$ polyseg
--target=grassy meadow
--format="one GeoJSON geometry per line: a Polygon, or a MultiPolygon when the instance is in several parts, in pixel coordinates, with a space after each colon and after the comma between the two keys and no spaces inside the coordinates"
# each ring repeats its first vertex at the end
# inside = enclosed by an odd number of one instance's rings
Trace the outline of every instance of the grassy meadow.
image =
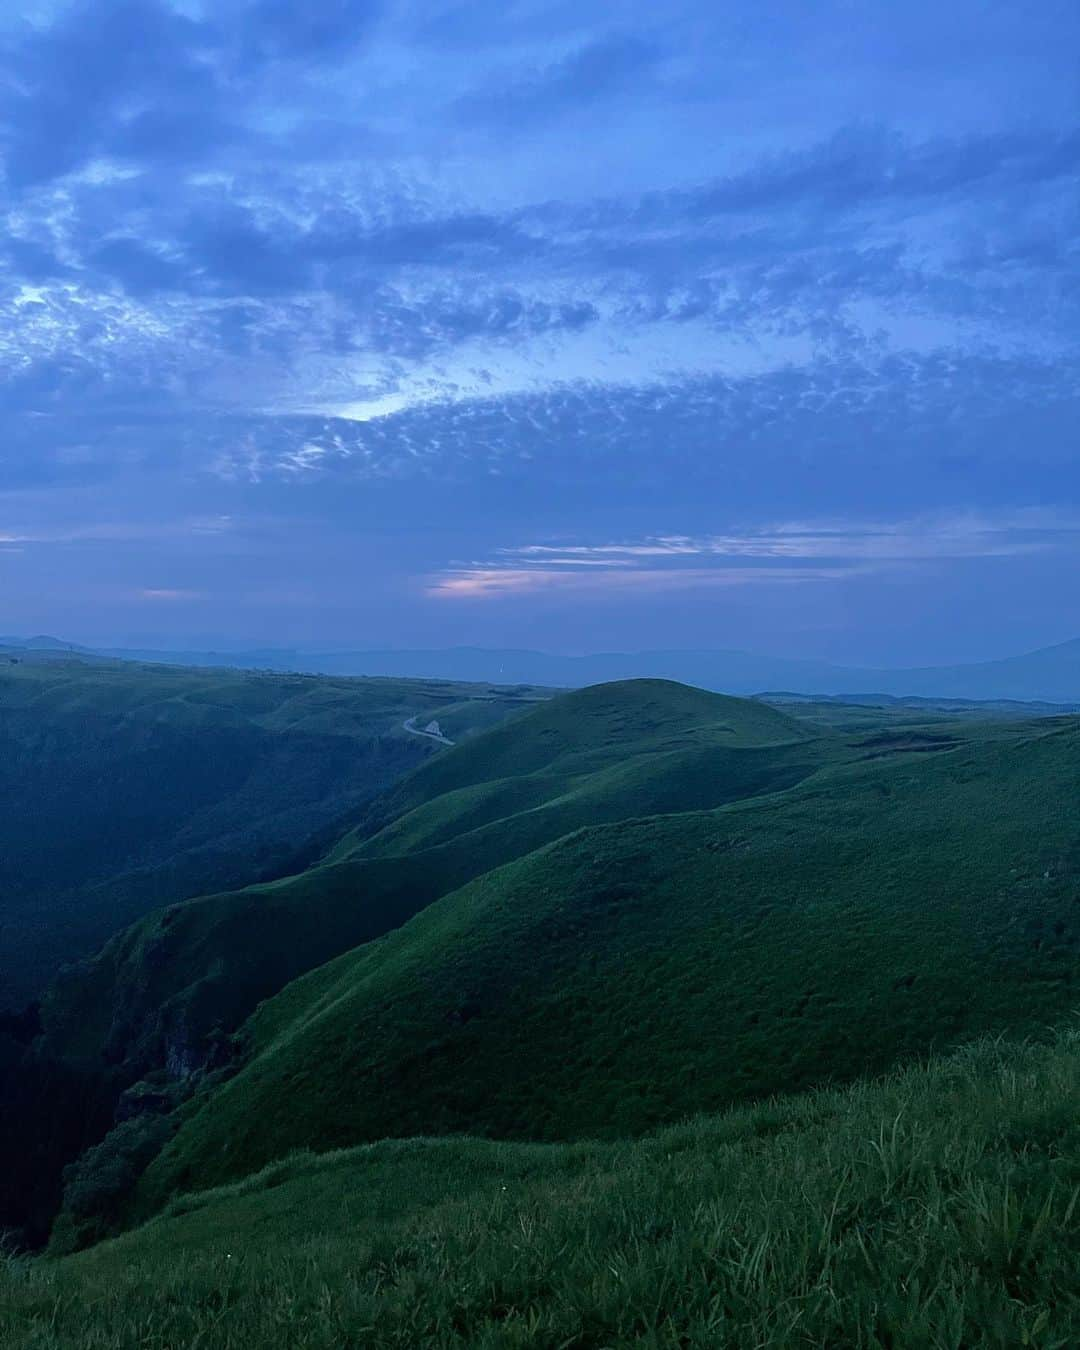
{"type": "Polygon", "coordinates": [[[583,691],[535,708],[449,751],[439,753],[357,816],[357,825],[332,837],[323,853],[283,878],[152,912],[53,984],[43,1004],[44,1043],[56,1057],[83,1063],[103,1058],[136,1075],[172,1056],[199,1063],[215,1035],[234,1032],[258,1004],[302,974],[403,924],[432,901],[498,866],[529,853],[581,826],[633,816],[700,808],[796,781],[844,750],[843,742],[815,734],[770,708],[656,682],[611,693],[583,691]]]}

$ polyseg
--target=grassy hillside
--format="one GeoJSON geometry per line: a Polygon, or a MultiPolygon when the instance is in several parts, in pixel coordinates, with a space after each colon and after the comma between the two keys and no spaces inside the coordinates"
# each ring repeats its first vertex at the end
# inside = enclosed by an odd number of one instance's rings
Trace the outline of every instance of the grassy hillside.
{"type": "MultiPolygon", "coordinates": [[[[899,1058],[997,1028],[1036,1030],[1071,1013],[1080,969],[1080,822],[1080,721],[1066,718],[928,753],[887,753],[888,736],[828,739],[848,753],[789,789],[702,811],[588,826],[488,872],[425,909],[402,928],[297,980],[259,1010],[247,1028],[250,1056],[238,1075],[186,1109],[182,1129],[144,1178],[143,1203],[153,1209],[174,1192],[240,1177],[298,1147],[333,1148],[388,1136],[457,1131],[523,1139],[623,1136],[735,1101],[884,1069],[899,1058]]],[[[450,774],[450,755],[423,772],[450,774]]]]}
{"type": "MultiPolygon", "coordinates": [[[[577,692],[532,708],[449,751],[406,734],[392,700],[428,694],[446,728],[460,734],[473,704],[480,723],[531,697],[531,691],[478,691],[344,681],[344,693],[389,699],[396,732],[429,757],[418,769],[352,817],[361,821],[322,853],[310,847],[291,876],[156,909],[53,982],[42,1008],[44,1028],[23,1066],[9,1055],[0,1092],[24,1105],[1,1118],[0,1147],[18,1154],[32,1137],[42,1165],[0,1183],[0,1213],[39,1236],[59,1199],[59,1162],[101,1137],[119,1092],[148,1073],[168,1103],[177,1084],[196,1086],[204,1069],[237,1064],[234,1032],[263,1000],[273,999],[240,1038],[241,1062],[261,1074],[270,1040],[312,1022],[317,1048],[309,1069],[280,1056],[298,1100],[287,1140],[268,1138],[225,1157],[230,1170],[258,1164],[280,1145],[333,1143],[432,1128],[557,1137],[570,1133],[644,1129],[685,1109],[711,1107],[741,1093],[814,1078],[785,1066],[789,1040],[734,1084],[713,1069],[716,1054],[738,1051],[741,1022],[717,1036],[706,992],[727,987],[707,966],[708,940],[738,946],[746,915],[731,922],[692,865],[700,852],[693,831],[714,828],[705,812],[753,802],[767,809],[845,769],[855,785],[890,766],[1015,749],[1033,733],[1017,723],[977,724],[899,710],[849,710],[833,730],[828,716],[800,722],[773,708],[648,680],[577,692]],[[665,1037],[682,1036],[684,1024],[697,1028],[681,1058],[702,1079],[695,1089],[670,1083],[653,1061],[665,1037]],[[564,1034],[572,1049],[558,1075],[577,1077],[554,1112],[541,1098],[564,1034]],[[532,1035],[532,1021],[540,1022],[536,1082],[522,1086],[514,1035],[532,1035]],[[72,1092],[89,1102],[75,1136],[56,1139],[54,1124],[72,1092]],[[633,1061],[624,1043],[641,1006],[653,1029],[633,1061]],[[666,962],[670,1001],[686,1005],[677,1017],[655,1002],[655,970],[666,962]],[[358,1119],[350,1095],[373,1093],[386,1107],[358,1119]],[[475,1097],[483,1075],[501,1085],[478,1114],[475,1097]],[[339,1023],[321,1022],[326,991],[341,1003],[339,1023]],[[325,1100],[324,1071],[345,1103],[325,1100]],[[370,1048],[386,1023],[386,1043],[371,1063],[370,1048]],[[400,942],[389,935],[417,915],[400,942]],[[388,999],[408,1015],[379,1011],[388,999]],[[346,1062],[321,1056],[333,1044],[346,1062]]],[[[323,680],[300,681],[290,702],[272,710],[276,726],[345,713],[323,680]]],[[[707,841],[706,861],[729,868],[748,851],[739,832],[707,841]]],[[[776,918],[773,938],[783,951],[769,979],[790,980],[788,947],[802,938],[776,918]]],[[[734,872],[724,882],[755,907],[761,898],[734,872]]],[[[913,1045],[939,1033],[932,1012],[908,1038],[913,1045]]],[[[770,880],[771,854],[755,886],[784,892],[770,880]]],[[[752,978],[750,956],[734,969],[736,983],[752,978]]],[[[841,773],[834,789],[840,812],[849,788],[841,773]]],[[[233,675],[250,700],[266,692],[233,675]]],[[[833,837],[819,834],[812,847],[828,855],[833,837]]],[[[828,1068],[847,1074],[851,1066],[835,1053],[828,1068]]],[[[177,678],[215,679],[214,672],[175,672],[177,678]]],[[[763,998],[765,1017],[778,993],[763,998]]]]}
{"type": "Polygon", "coordinates": [[[190,896],[234,887],[281,869],[308,837],[359,806],[432,753],[434,744],[405,733],[401,722],[411,715],[446,715],[459,736],[478,726],[525,706],[531,691],[510,692],[420,681],[338,679],[143,666],[50,653],[0,653],[0,789],[5,807],[0,828],[0,891],[4,913],[4,940],[0,960],[0,1009],[18,1006],[37,994],[61,964],[90,952],[147,909],[190,896]]]}
{"type": "MultiPolygon", "coordinates": [[[[203,1069],[231,1061],[230,1035],[258,1005],[302,974],[397,927],[440,896],[583,825],[655,812],[700,808],[790,784],[832,759],[863,753],[836,738],[812,732],[771,709],[658,682],[640,682],[568,695],[427,761],[414,777],[371,809],[368,821],[318,862],[280,880],[175,905],[151,913],[53,982],[42,1006],[44,1032],[35,1043],[33,1057],[93,1082],[104,1076],[114,1095],[146,1074],[192,1083],[203,1069]],[[507,773],[517,764],[533,772],[483,782],[485,775],[507,773]]],[[[59,1171],[55,1168],[41,1181],[0,1184],[0,1216],[33,1210],[32,1232],[41,1234],[41,1215],[59,1202],[59,1171]]],[[[95,1143],[103,1131],[95,1123],[78,1146],[95,1143]]],[[[37,1117],[49,1119],[53,1102],[38,1102],[37,1117]]],[[[24,1130],[23,1113],[10,1127],[24,1130]]]]}
{"type": "Polygon", "coordinates": [[[1071,1346],[1080,1342],[1080,1308],[1075,1273],[1080,1254],[1080,1046],[1073,1035],[1047,1048],[985,1044],[879,1082],[778,1100],[677,1126],[635,1142],[552,1145],[495,1143],[470,1139],[387,1142],[317,1157],[302,1153],[232,1187],[181,1200],[165,1216],[113,1242],[63,1261],[13,1262],[0,1275],[0,1344],[21,1350],[127,1350],[194,1345],[322,1350],[348,1346],[478,1350],[678,1346],[688,1350],[854,1346],[885,1350],[1071,1346]]]}
{"type": "MultiPolygon", "coordinates": [[[[513,724],[499,727],[452,754],[439,756],[379,799],[363,827],[344,836],[331,857],[400,855],[540,807],[568,817],[568,826],[662,810],[681,810],[795,780],[831,752],[824,744],[807,751],[805,743],[823,740],[819,732],[768,706],[693,689],[664,681],[642,680],[599,686],[565,695],[540,706],[513,724]],[[381,820],[391,824],[379,833],[375,828],[381,820]]],[[[537,829],[537,840],[546,842],[566,830],[546,825],[537,829]]]]}
{"type": "Polygon", "coordinates": [[[108,1130],[119,1093],[143,1068],[158,1067],[180,1077],[225,1047],[209,1037],[225,1022],[232,1026],[294,975],[402,921],[424,901],[402,872],[390,887],[374,877],[369,905],[357,904],[359,867],[332,870],[291,887],[292,908],[282,903],[282,883],[267,883],[221,901],[168,906],[168,902],[303,868],[318,855],[311,834],[334,838],[374,794],[437,751],[435,743],[407,733],[407,718],[443,716],[459,738],[525,708],[542,693],[419,681],[337,679],[148,667],[47,652],[0,656],[0,783],[5,809],[0,828],[0,1156],[20,1163],[0,1170],[0,1231],[15,1227],[30,1241],[43,1240],[60,1198],[60,1167],[108,1130]],[[69,1009],[62,1044],[38,1037],[35,1010],[11,1011],[40,994],[50,976],[55,982],[43,1002],[69,1009]],[[153,913],[94,959],[56,975],[58,965],[86,955],[149,909],[153,913]],[[217,967],[216,940],[236,958],[228,971],[217,967]],[[137,974],[129,984],[109,976],[125,960],[137,974]],[[202,929],[198,918],[213,909],[217,922],[202,929]]]}
{"type": "Polygon", "coordinates": [[[201,1061],[209,1035],[235,1029],[257,1004],[300,974],[392,929],[449,890],[585,825],[633,816],[700,808],[793,783],[825,762],[852,753],[842,741],[816,734],[771,708],[657,682],[636,682],[563,696],[436,756],[377,802],[364,826],[350,832],[315,866],[272,884],[205,898],[150,915],[52,987],[43,1009],[49,1052],[68,1060],[101,1059],[127,1065],[129,1076],[169,1061],[182,1067],[201,1061]]]}

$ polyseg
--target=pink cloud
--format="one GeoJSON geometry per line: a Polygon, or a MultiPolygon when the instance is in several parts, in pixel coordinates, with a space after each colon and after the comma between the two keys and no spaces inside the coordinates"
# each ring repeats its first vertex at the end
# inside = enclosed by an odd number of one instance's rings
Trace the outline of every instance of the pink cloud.
{"type": "Polygon", "coordinates": [[[843,578],[852,574],[852,568],[807,567],[803,568],[693,568],[655,569],[614,567],[584,571],[519,568],[476,567],[447,572],[431,580],[426,588],[426,594],[440,598],[463,599],[557,591],[576,594],[614,592],[658,593],[693,589],[768,584],[794,584],[843,578]]]}

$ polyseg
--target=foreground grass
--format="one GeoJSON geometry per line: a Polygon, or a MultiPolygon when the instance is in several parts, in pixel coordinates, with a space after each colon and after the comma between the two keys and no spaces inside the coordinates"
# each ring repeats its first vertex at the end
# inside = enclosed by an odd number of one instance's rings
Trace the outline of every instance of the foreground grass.
{"type": "Polygon", "coordinates": [[[987,1042],[881,1081],[778,1100],[673,1128],[634,1143],[543,1145],[464,1140],[387,1142],[322,1156],[296,1155],[239,1184],[183,1198],[145,1227],[74,1258],[11,1264],[0,1278],[0,1344],[27,1350],[122,1350],[385,1347],[756,1347],[1062,1347],[1080,1344],[1080,1036],[1069,1034],[1050,1047],[987,1042]]]}

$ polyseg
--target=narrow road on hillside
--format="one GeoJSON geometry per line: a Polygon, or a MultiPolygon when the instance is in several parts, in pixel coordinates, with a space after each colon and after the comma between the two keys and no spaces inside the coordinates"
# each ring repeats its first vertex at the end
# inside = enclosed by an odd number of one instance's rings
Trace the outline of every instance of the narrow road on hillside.
{"type": "Polygon", "coordinates": [[[410,734],[432,740],[447,746],[453,746],[455,742],[443,734],[421,729],[416,726],[418,715],[408,719],[402,724],[404,729],[410,734]]]}

